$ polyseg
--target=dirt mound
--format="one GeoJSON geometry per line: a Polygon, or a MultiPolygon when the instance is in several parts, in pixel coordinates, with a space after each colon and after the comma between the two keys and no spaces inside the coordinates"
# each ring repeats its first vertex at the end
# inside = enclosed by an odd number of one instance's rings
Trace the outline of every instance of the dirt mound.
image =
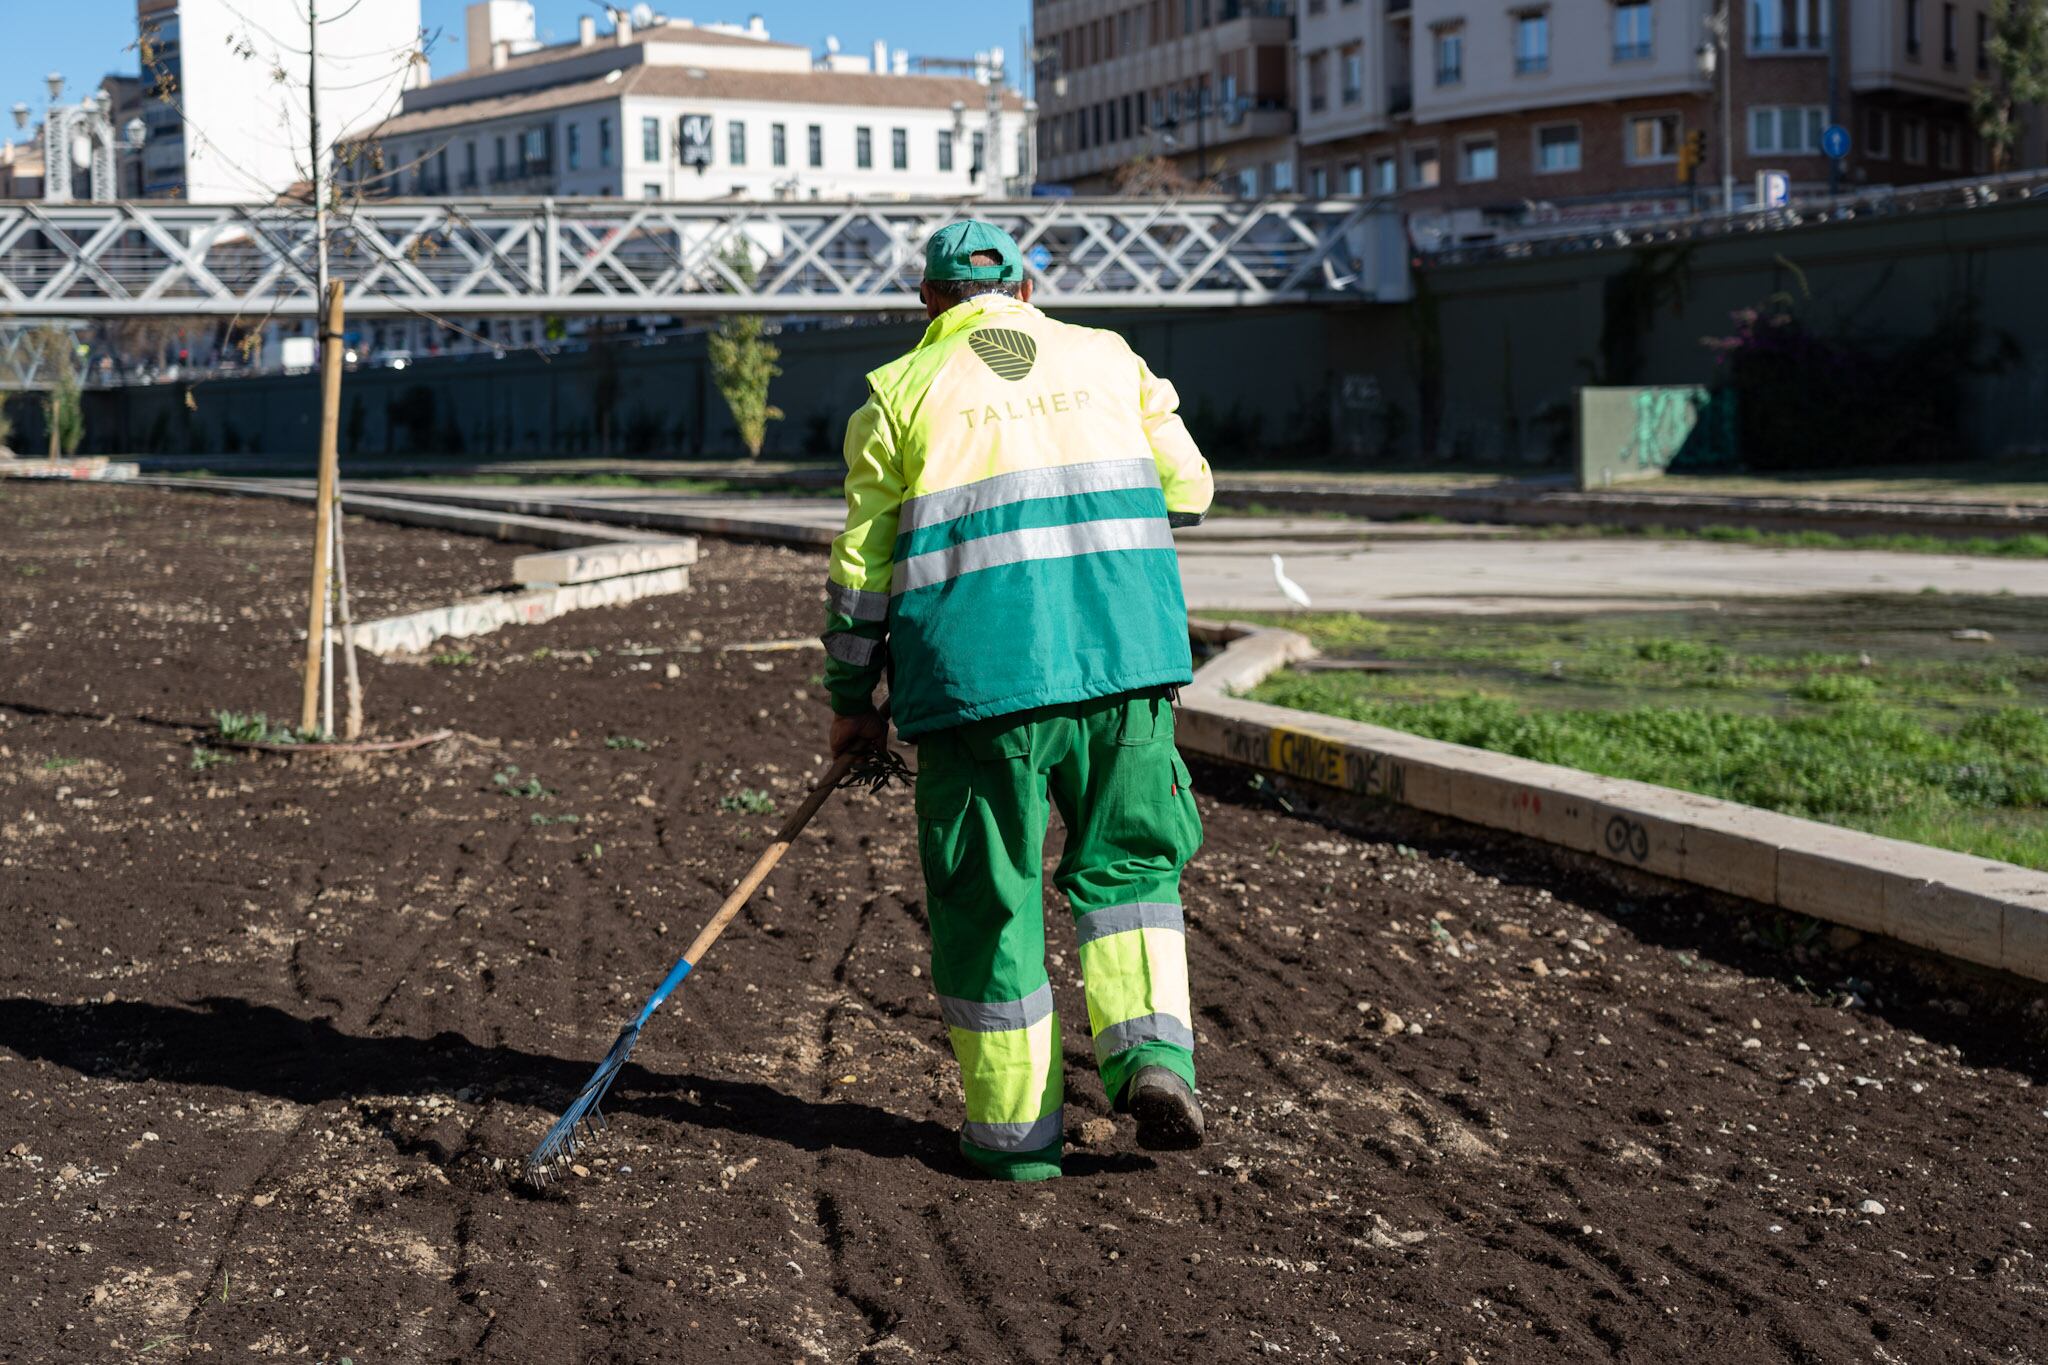
{"type": "MultiPolygon", "coordinates": [[[[709,543],[692,592],[479,639],[471,665],[369,664],[370,712],[388,732],[451,725],[459,739],[403,758],[363,761],[255,756],[195,769],[190,730],[68,714],[291,709],[303,517],[297,509],[118,489],[7,489],[0,513],[0,913],[9,929],[0,1012],[0,1184],[11,1291],[0,1356],[15,1361],[202,1357],[377,1361],[906,1360],[2024,1360],[2045,1341],[2040,1018],[1930,992],[1862,948],[1682,895],[1647,895],[1565,875],[1516,842],[1448,826],[1356,838],[1284,815],[1219,771],[1199,773],[1210,842],[1185,887],[1210,1145],[1184,1157],[1139,1154],[1093,1081],[1071,929],[1055,916],[1051,951],[1070,1074],[1069,1178],[1030,1188],[971,1183],[951,1148],[958,1089],[924,968],[923,903],[907,796],[838,798],[649,1032],[615,1096],[611,1132],[550,1195],[518,1191],[508,1175],[769,832],[822,762],[821,654],[721,650],[814,631],[822,562],[798,553],[709,543]]],[[[488,585],[503,548],[435,533],[366,528],[350,540],[351,570],[410,606],[488,585]]]]}

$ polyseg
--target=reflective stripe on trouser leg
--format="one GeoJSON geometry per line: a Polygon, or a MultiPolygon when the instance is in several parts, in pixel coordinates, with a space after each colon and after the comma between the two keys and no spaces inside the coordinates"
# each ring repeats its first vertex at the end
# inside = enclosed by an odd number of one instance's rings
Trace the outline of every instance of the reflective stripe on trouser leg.
{"type": "Polygon", "coordinates": [[[1146,1043],[1164,1043],[1191,1051],[1194,1044],[1189,986],[1180,905],[1157,902],[1138,902],[1095,910],[1077,917],[1077,936],[1098,1063],[1146,1043]]]}
{"type": "Polygon", "coordinates": [[[1038,1152],[1060,1141],[1063,1130],[1059,1032],[1049,984],[1021,1000],[988,1003],[941,996],[939,1000],[962,1077],[967,1117],[961,1135],[976,1145],[994,1152],[1021,1153],[1038,1152]]]}

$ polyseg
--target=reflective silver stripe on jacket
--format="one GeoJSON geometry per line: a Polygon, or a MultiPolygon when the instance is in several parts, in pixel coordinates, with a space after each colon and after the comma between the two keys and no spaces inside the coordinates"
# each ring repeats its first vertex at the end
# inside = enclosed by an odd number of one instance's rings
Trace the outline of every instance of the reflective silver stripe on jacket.
{"type": "Polygon", "coordinates": [[[830,658],[854,667],[865,667],[872,662],[880,646],[879,641],[843,632],[832,632],[823,637],[824,648],[830,658]]]}
{"type": "Polygon", "coordinates": [[[1094,1036],[1094,1048],[1098,1063],[1146,1042],[1165,1042],[1192,1051],[1194,1040],[1191,1028],[1172,1015],[1157,1013],[1108,1026],[1094,1036]]]}
{"type": "Polygon", "coordinates": [[[907,499],[899,509],[898,534],[991,508],[1037,498],[1162,486],[1155,461],[1147,458],[1100,461],[1019,470],[907,499]]]}
{"type": "Polygon", "coordinates": [[[827,589],[828,604],[831,609],[859,621],[882,621],[887,619],[889,594],[857,589],[828,580],[827,589]]]}
{"type": "Polygon", "coordinates": [[[965,1122],[962,1132],[966,1139],[985,1149],[1006,1152],[1034,1152],[1049,1147],[1059,1140],[1063,1131],[1063,1109],[1057,1108],[1050,1113],[1030,1122],[994,1123],[965,1122]]]}
{"type": "Polygon", "coordinates": [[[1163,516],[1089,521],[1066,525],[1023,529],[961,542],[900,561],[895,568],[892,596],[980,570],[1020,562],[1074,557],[1112,551],[1173,549],[1171,531],[1163,516]]]}
{"type": "Polygon", "coordinates": [[[1022,999],[1002,1002],[978,1002],[942,995],[938,997],[944,1021],[950,1026],[976,1032],[1010,1031],[1026,1028],[1048,1017],[1053,1012],[1053,994],[1048,983],[1022,999]]]}
{"type": "Polygon", "coordinates": [[[1185,933],[1182,908],[1179,904],[1140,902],[1099,909],[1076,917],[1078,944],[1084,946],[1100,938],[1143,928],[1156,928],[1185,933]]]}

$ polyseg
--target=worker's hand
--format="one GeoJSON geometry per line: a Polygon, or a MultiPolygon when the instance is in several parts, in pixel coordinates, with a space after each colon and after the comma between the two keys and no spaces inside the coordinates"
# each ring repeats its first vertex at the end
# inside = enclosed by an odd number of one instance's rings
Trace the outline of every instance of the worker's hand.
{"type": "Polygon", "coordinates": [[[879,712],[871,712],[856,716],[835,715],[829,733],[829,748],[831,756],[835,759],[847,752],[860,752],[886,744],[889,723],[879,712]]]}

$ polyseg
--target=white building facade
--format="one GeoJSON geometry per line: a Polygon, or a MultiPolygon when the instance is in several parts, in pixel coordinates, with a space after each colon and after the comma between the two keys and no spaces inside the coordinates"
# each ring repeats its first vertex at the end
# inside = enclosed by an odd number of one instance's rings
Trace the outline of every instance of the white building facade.
{"type": "Polygon", "coordinates": [[[835,52],[817,60],[805,47],[773,42],[759,19],[743,29],[668,21],[638,29],[623,17],[605,34],[586,18],[574,43],[538,47],[516,19],[509,33],[489,20],[518,6],[492,0],[473,8],[469,70],[405,93],[403,110],[380,127],[374,160],[343,171],[399,196],[619,196],[654,200],[944,198],[1000,195],[1027,187],[1031,173],[1031,110],[991,67],[968,77],[910,74],[904,54],[851,57],[835,52]]]}
{"type": "MultiPolygon", "coordinates": [[[[298,6],[218,0],[137,0],[143,115],[148,135],[142,154],[142,193],[149,197],[178,197],[200,202],[248,202],[275,199],[311,177],[312,157],[307,113],[308,37],[298,6]]],[[[392,116],[406,88],[424,79],[420,0],[330,0],[319,30],[322,143],[330,145],[392,116]]]]}

